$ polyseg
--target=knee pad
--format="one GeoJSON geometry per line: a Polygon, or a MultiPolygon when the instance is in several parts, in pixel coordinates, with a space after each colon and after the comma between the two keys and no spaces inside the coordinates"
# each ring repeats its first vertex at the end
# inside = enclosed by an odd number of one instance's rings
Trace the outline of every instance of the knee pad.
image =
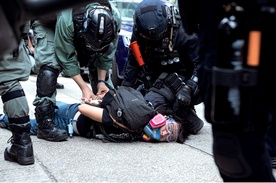
{"type": "Polygon", "coordinates": [[[57,78],[59,74],[59,71],[48,66],[42,66],[39,71],[39,73],[37,77],[37,95],[40,97],[51,97],[52,95],[56,90],[57,78]]]}
{"type": "Polygon", "coordinates": [[[213,136],[214,140],[213,145],[214,159],[217,166],[221,174],[226,176],[229,177],[240,179],[250,176],[252,174],[252,170],[250,166],[246,160],[239,140],[234,134],[227,132],[222,132],[217,130],[213,130],[213,136]]]}

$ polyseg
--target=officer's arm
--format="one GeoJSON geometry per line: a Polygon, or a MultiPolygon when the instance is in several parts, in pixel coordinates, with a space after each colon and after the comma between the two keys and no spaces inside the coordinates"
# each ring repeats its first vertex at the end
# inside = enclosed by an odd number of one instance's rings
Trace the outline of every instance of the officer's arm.
{"type": "Polygon", "coordinates": [[[178,43],[177,43],[179,47],[178,48],[179,53],[181,54],[183,58],[187,58],[190,62],[192,62],[193,67],[193,71],[192,76],[187,82],[187,87],[191,90],[191,94],[194,95],[198,93],[198,84],[197,86],[198,79],[198,75],[197,70],[198,72],[199,58],[199,39],[197,35],[196,34],[188,35],[184,33],[184,29],[182,25],[181,25],[179,29],[178,35],[178,43]]]}
{"type": "MultiPolygon", "coordinates": [[[[124,71],[124,78],[122,82],[122,86],[134,87],[135,83],[137,79],[138,75],[139,66],[134,56],[132,51],[130,49],[128,57],[128,61],[125,66],[124,71]]],[[[132,36],[131,41],[132,42],[137,40],[133,32],[132,36]]]]}
{"type": "Polygon", "coordinates": [[[77,56],[75,52],[75,47],[73,42],[74,38],[74,26],[72,18],[72,9],[64,11],[58,16],[57,20],[55,32],[54,43],[57,60],[61,66],[65,74],[71,77],[80,74],[80,73],[77,56]]]}

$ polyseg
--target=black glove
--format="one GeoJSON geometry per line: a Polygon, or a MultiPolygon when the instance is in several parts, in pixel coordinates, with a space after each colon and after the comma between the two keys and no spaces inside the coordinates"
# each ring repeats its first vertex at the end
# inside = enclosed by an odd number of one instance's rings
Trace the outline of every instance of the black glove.
{"type": "Polygon", "coordinates": [[[179,104],[179,105],[188,106],[190,104],[191,100],[191,90],[188,86],[182,85],[178,92],[176,94],[176,99],[179,104]]]}
{"type": "Polygon", "coordinates": [[[195,96],[199,91],[198,84],[194,81],[191,79],[190,78],[187,82],[187,87],[188,85],[191,90],[192,95],[195,96]]]}

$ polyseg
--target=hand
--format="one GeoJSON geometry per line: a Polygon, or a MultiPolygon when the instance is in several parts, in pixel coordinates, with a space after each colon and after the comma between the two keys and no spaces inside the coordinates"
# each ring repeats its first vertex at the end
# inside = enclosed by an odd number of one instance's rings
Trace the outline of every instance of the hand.
{"type": "Polygon", "coordinates": [[[188,85],[191,90],[192,95],[195,96],[199,91],[198,84],[194,81],[191,79],[187,81],[187,87],[188,85]]]}
{"type": "Polygon", "coordinates": [[[106,83],[101,82],[100,83],[99,82],[97,86],[98,88],[98,92],[97,93],[98,99],[102,99],[104,96],[109,90],[109,88],[104,84],[106,83]]]}
{"type": "Polygon", "coordinates": [[[96,98],[96,97],[93,93],[91,89],[87,87],[88,88],[83,89],[82,92],[82,98],[80,99],[84,100],[88,100],[88,101],[92,99],[93,100],[97,99],[96,98]]]}
{"type": "Polygon", "coordinates": [[[86,82],[85,82],[80,74],[74,76],[72,76],[72,79],[77,83],[80,88],[82,92],[82,100],[88,99],[87,100],[93,99],[94,101],[96,98],[94,94],[93,95],[93,90],[89,88],[86,82]]]}
{"type": "Polygon", "coordinates": [[[191,100],[191,89],[186,85],[184,86],[182,86],[178,92],[176,94],[176,99],[179,104],[184,106],[188,106],[190,104],[191,100]]]}
{"type": "Polygon", "coordinates": [[[101,105],[102,100],[96,100],[98,99],[94,100],[91,99],[89,100],[85,98],[83,98],[82,101],[86,104],[88,104],[92,106],[100,107],[101,105]]]}

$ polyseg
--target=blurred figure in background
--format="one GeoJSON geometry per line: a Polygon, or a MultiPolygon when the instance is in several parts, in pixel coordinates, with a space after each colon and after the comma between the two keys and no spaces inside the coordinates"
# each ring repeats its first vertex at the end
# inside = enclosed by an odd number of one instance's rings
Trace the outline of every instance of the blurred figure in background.
{"type": "Polygon", "coordinates": [[[198,31],[199,24],[199,36],[201,41],[200,48],[200,63],[198,75],[199,77],[199,86],[205,106],[205,119],[212,124],[213,140],[213,147],[214,159],[221,176],[225,182],[275,182],[271,167],[270,157],[268,152],[266,137],[271,140],[275,140],[275,133],[267,133],[270,122],[275,126],[276,106],[275,108],[276,100],[276,73],[274,67],[272,67],[275,57],[276,48],[270,44],[276,41],[275,27],[271,28],[271,23],[276,21],[275,11],[276,7],[276,2],[271,0],[263,1],[251,0],[245,1],[241,0],[235,1],[204,1],[186,0],[184,1],[178,0],[182,19],[187,33],[191,34],[198,31]]]}

